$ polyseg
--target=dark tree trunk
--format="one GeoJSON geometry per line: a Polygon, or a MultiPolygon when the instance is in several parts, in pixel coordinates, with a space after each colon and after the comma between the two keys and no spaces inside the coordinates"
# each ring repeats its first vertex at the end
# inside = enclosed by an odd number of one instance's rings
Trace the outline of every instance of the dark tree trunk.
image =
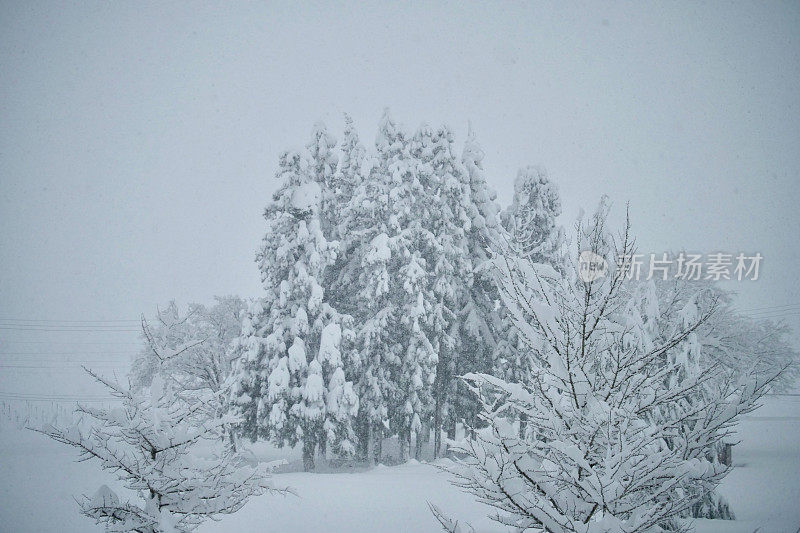
{"type": "Polygon", "coordinates": [[[526,431],[527,423],[527,415],[523,413],[520,414],[519,425],[519,437],[520,439],[524,439],[526,431]]]}
{"type": "Polygon", "coordinates": [[[365,462],[369,461],[370,441],[370,424],[365,413],[360,411],[356,420],[356,425],[355,429],[357,438],[356,455],[358,461],[365,462]]]}
{"type": "Polygon", "coordinates": [[[441,446],[442,413],[440,397],[437,393],[435,406],[433,427],[434,433],[434,441],[433,458],[435,459],[439,457],[441,446]]]}
{"type": "Polygon", "coordinates": [[[400,457],[399,459],[401,463],[407,462],[410,457],[410,431],[404,430],[398,434],[398,436],[400,447],[400,457]]]}
{"type": "Polygon", "coordinates": [[[720,449],[719,456],[719,462],[726,466],[732,466],[732,445],[728,443],[723,443],[720,449]]]}
{"type": "Polygon", "coordinates": [[[373,444],[374,461],[376,464],[381,463],[382,457],[382,440],[383,432],[381,428],[375,428],[374,433],[374,446],[373,444]]]}
{"type": "Polygon", "coordinates": [[[304,470],[308,472],[314,471],[315,467],[315,461],[314,457],[315,451],[315,445],[304,440],[303,445],[303,460],[304,470]]]}
{"type": "Polygon", "coordinates": [[[374,441],[371,428],[372,430],[371,424],[367,423],[364,427],[363,438],[363,460],[369,464],[374,464],[374,441]]]}
{"type": "Polygon", "coordinates": [[[445,407],[448,401],[448,392],[451,385],[452,367],[453,362],[450,358],[446,349],[442,346],[439,354],[436,371],[436,378],[434,384],[434,391],[435,399],[433,429],[434,431],[434,448],[433,455],[434,459],[440,456],[442,446],[441,435],[445,417],[445,407]]]}
{"type": "Polygon", "coordinates": [[[237,449],[235,435],[233,428],[234,427],[230,427],[229,430],[229,438],[231,450],[234,452],[237,452],[237,449]]]}
{"type": "Polygon", "coordinates": [[[422,440],[423,444],[427,444],[430,440],[430,424],[428,423],[423,423],[422,428],[422,440]]]}
{"type": "Polygon", "coordinates": [[[451,440],[455,440],[456,436],[456,423],[455,418],[451,417],[447,425],[447,438],[451,440]]]}

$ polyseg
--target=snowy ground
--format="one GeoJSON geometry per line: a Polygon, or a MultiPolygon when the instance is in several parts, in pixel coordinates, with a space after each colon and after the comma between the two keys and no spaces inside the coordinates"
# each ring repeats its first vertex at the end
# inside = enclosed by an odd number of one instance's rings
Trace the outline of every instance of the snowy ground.
{"type": "Polygon", "coordinates": [[[734,470],[724,481],[721,490],[728,499],[737,517],[736,522],[725,522],[724,527],[717,521],[702,520],[697,522],[697,531],[702,533],[709,532],[752,533],[758,528],[758,533],[778,532],[793,533],[800,531],[800,396],[779,396],[768,398],[760,409],[744,419],[741,426],[741,444],[734,447],[734,470]]]}
{"type": "MultiPolygon", "coordinates": [[[[330,531],[342,532],[439,531],[427,507],[428,500],[452,515],[470,521],[478,531],[503,531],[485,517],[489,509],[474,502],[471,497],[450,486],[445,475],[431,465],[412,462],[405,465],[350,472],[314,473],[290,472],[275,474],[275,484],[293,487],[299,495],[285,497],[265,496],[252,500],[239,513],[199,528],[204,533],[231,531],[245,532],[278,531],[307,532],[330,531]]],[[[743,421],[741,432],[742,443],[734,448],[735,471],[724,481],[723,489],[739,519],[735,522],[699,520],[696,528],[701,532],[768,532],[793,533],[800,528],[800,396],[769,397],[764,407],[743,421]]],[[[92,494],[102,482],[118,489],[91,463],[77,463],[71,450],[34,433],[17,429],[4,418],[0,424],[0,531],[19,532],[72,532],[101,531],[77,513],[72,496],[84,492],[92,494]]],[[[282,452],[260,450],[259,455],[269,459],[280,457],[282,452]]],[[[290,450],[285,456],[291,463],[297,460],[296,454],[290,450]]]]}

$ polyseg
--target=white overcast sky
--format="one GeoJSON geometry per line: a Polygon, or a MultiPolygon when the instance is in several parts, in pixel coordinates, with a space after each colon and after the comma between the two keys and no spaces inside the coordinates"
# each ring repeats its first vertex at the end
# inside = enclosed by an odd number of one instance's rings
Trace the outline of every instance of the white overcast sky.
{"type": "MultiPolygon", "coordinates": [[[[274,174],[280,149],[307,142],[313,122],[322,118],[338,136],[344,111],[353,115],[364,142],[371,144],[384,106],[411,131],[423,121],[452,126],[460,146],[470,120],[486,152],[487,178],[507,204],[517,168],[528,163],[545,166],[563,194],[564,225],[571,225],[580,207],[592,209],[603,192],[611,196],[619,215],[629,200],[641,251],[760,252],[764,257],[760,281],[736,284],[744,308],[796,304],[800,295],[800,214],[800,2],[678,2],[594,3],[492,2],[357,3],[1,2],[0,9],[0,310],[1,318],[94,320],[134,319],[170,299],[206,302],[215,294],[259,295],[260,283],[253,255],[265,228],[260,214],[277,185],[274,174]]],[[[37,339],[32,332],[0,332],[0,350],[10,350],[1,340],[37,339]]],[[[798,315],[787,317],[797,327],[798,315]]]]}

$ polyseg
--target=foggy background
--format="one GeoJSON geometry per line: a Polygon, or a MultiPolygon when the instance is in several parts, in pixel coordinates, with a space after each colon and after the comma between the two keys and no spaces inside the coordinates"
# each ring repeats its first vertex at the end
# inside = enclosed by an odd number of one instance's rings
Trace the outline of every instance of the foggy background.
{"type": "Polygon", "coordinates": [[[280,150],[308,142],[313,123],[321,118],[340,139],[344,111],[352,114],[364,144],[372,145],[384,106],[411,132],[423,121],[452,127],[460,151],[470,120],[484,149],[486,176],[504,208],[510,201],[517,169],[526,164],[543,165],[558,185],[565,210],[560,223],[571,226],[581,207],[591,211],[605,192],[614,202],[613,222],[620,223],[628,200],[641,253],[673,251],[762,253],[760,280],[728,283],[740,293],[739,306],[756,316],[781,317],[799,329],[800,201],[800,3],[608,3],[556,8],[556,3],[418,3],[403,5],[190,3],[1,2],[0,11],[0,399],[91,393],[78,363],[106,370],[120,369],[137,348],[137,319],[170,300],[208,302],[214,294],[260,295],[261,287],[253,256],[265,229],[261,214],[277,184],[274,176],[280,150]]]}

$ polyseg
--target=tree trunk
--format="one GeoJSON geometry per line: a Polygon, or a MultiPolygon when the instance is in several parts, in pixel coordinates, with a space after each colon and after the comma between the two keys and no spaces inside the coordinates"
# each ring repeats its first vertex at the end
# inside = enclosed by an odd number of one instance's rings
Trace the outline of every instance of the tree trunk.
{"type": "Polygon", "coordinates": [[[356,419],[355,430],[357,438],[356,453],[356,457],[359,462],[368,462],[370,459],[369,455],[370,447],[370,423],[363,411],[359,411],[356,419]]]}
{"type": "Polygon", "coordinates": [[[382,457],[382,448],[383,432],[382,428],[375,428],[374,435],[374,446],[373,444],[374,462],[377,464],[381,463],[382,457]]]}
{"type": "Polygon", "coordinates": [[[417,432],[415,440],[415,452],[414,456],[417,461],[422,461],[422,445],[423,441],[422,436],[422,428],[417,432]]]}
{"type": "Polygon", "coordinates": [[[398,434],[398,436],[400,447],[400,461],[403,463],[407,462],[409,458],[410,432],[405,431],[398,434]]]}
{"type": "Polygon", "coordinates": [[[448,421],[447,430],[447,438],[451,440],[455,440],[456,436],[456,422],[454,417],[450,417],[452,418],[448,421]]]}
{"type": "Polygon", "coordinates": [[[426,422],[422,424],[422,440],[423,444],[427,444],[430,440],[430,431],[431,433],[430,424],[426,422]]]}
{"type": "Polygon", "coordinates": [[[325,465],[329,465],[329,459],[327,451],[327,446],[325,445],[324,440],[317,446],[317,455],[318,463],[325,465]]]}
{"type": "Polygon", "coordinates": [[[437,394],[435,405],[433,428],[434,432],[434,441],[433,458],[435,459],[439,457],[441,446],[442,417],[440,396],[437,394]]]}
{"type": "Polygon", "coordinates": [[[369,420],[363,425],[362,433],[359,437],[360,453],[360,460],[366,462],[371,460],[370,454],[371,448],[371,434],[369,420]]]}
{"type": "Polygon", "coordinates": [[[236,443],[235,434],[232,426],[230,427],[229,428],[229,437],[230,445],[231,449],[234,453],[237,452],[237,447],[236,443]]]}
{"type": "Polygon", "coordinates": [[[719,459],[720,463],[726,466],[732,466],[732,445],[729,443],[723,443],[720,450],[719,459]]]}
{"type": "Polygon", "coordinates": [[[308,472],[314,471],[315,467],[315,463],[314,458],[316,445],[315,447],[314,444],[304,440],[303,445],[303,460],[304,470],[308,472]]]}
{"type": "Polygon", "coordinates": [[[375,463],[375,446],[374,437],[372,429],[372,425],[368,423],[365,429],[365,461],[372,467],[375,463]]]}

